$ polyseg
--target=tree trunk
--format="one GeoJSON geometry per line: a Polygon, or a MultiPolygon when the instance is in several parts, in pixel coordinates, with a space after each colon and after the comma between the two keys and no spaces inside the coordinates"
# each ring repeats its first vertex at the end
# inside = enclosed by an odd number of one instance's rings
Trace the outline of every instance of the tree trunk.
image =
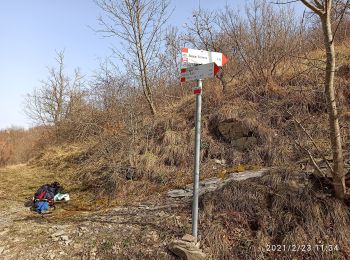
{"type": "Polygon", "coordinates": [[[153,116],[154,115],[156,114],[156,109],[154,104],[152,91],[149,82],[147,70],[148,70],[145,58],[143,42],[142,41],[142,35],[144,32],[142,28],[141,27],[141,16],[140,12],[141,12],[140,2],[141,1],[137,0],[135,2],[137,6],[136,18],[137,26],[137,35],[138,41],[135,43],[138,44],[139,52],[139,60],[141,76],[141,80],[143,83],[143,91],[150,109],[153,116]]]}
{"type": "MultiPolygon", "coordinates": [[[[338,115],[336,101],[334,82],[335,70],[335,54],[333,36],[331,25],[331,18],[330,5],[328,9],[321,17],[320,15],[324,37],[324,44],[326,51],[327,56],[326,63],[325,88],[326,99],[329,119],[330,139],[332,148],[333,160],[333,183],[335,191],[336,197],[340,199],[344,198],[346,190],[345,189],[345,176],[342,146],[338,115]]],[[[331,4],[329,0],[329,5],[331,4]]]]}

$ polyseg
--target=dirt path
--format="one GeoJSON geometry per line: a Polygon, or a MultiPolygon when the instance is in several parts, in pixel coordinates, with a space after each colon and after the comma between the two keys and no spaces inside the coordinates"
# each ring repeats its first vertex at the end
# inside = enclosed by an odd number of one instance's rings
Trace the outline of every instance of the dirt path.
{"type": "Polygon", "coordinates": [[[59,207],[54,212],[43,217],[30,211],[24,204],[30,197],[37,187],[46,182],[50,182],[55,176],[43,170],[28,167],[24,165],[12,167],[0,170],[0,253],[0,259],[175,259],[166,249],[166,244],[175,237],[179,237],[190,230],[189,220],[190,213],[183,204],[179,204],[174,200],[165,200],[158,205],[154,202],[147,205],[141,204],[115,208],[98,212],[78,211],[71,210],[70,207],[59,207]]]}
{"type": "MultiPolygon", "coordinates": [[[[174,190],[181,195],[171,199],[165,192],[163,196],[151,199],[145,203],[130,204],[124,207],[116,207],[97,211],[83,210],[75,204],[80,201],[76,192],[70,193],[72,201],[67,204],[59,205],[53,213],[42,216],[32,212],[24,204],[30,199],[37,188],[44,183],[49,183],[57,180],[63,183],[70,183],[63,177],[69,174],[53,173],[43,169],[21,165],[0,169],[0,259],[175,259],[173,255],[167,250],[166,245],[172,240],[191,232],[191,198],[186,194],[191,193],[190,188],[182,190],[174,190]]],[[[208,191],[219,188],[228,181],[235,181],[260,176],[264,170],[239,173],[224,180],[217,178],[211,179],[201,182],[201,189],[208,191]]],[[[74,190],[73,186],[67,190],[74,190]]]]}

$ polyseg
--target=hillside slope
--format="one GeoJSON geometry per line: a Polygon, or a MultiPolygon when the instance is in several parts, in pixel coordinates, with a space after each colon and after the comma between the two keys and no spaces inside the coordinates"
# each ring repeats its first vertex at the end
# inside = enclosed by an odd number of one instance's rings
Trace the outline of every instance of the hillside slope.
{"type": "MultiPolygon", "coordinates": [[[[65,185],[64,172],[53,174],[41,168],[18,165],[0,170],[1,183],[0,208],[1,217],[0,222],[0,258],[9,259],[177,259],[166,249],[170,241],[191,232],[191,207],[190,198],[170,198],[164,192],[159,196],[151,196],[139,202],[129,203],[123,206],[112,206],[102,209],[97,209],[92,202],[89,207],[79,191],[72,187],[67,189],[73,199],[67,204],[59,204],[56,210],[43,216],[33,213],[24,205],[38,186],[45,182],[58,180],[65,185]]],[[[350,225],[348,209],[346,205],[332,198],[332,190],[309,175],[303,175],[290,169],[270,171],[261,177],[228,183],[219,190],[201,195],[199,232],[202,248],[210,259],[346,259],[350,252],[350,225]]]]}

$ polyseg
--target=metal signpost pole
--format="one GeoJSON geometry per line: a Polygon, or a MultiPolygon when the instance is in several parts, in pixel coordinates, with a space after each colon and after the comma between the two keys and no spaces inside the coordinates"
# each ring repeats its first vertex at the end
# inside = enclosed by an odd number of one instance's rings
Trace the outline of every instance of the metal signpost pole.
{"type": "Polygon", "coordinates": [[[199,188],[199,184],[200,162],[200,146],[201,124],[201,117],[202,95],[202,80],[198,80],[196,89],[197,93],[195,91],[196,95],[196,101],[195,136],[195,154],[194,165],[195,163],[194,172],[193,197],[192,212],[192,234],[196,239],[197,237],[198,225],[198,206],[199,188]]]}
{"type": "Polygon", "coordinates": [[[220,68],[228,62],[228,58],[222,53],[191,49],[183,48],[181,50],[182,55],[181,62],[186,66],[181,68],[181,76],[180,81],[183,82],[197,80],[197,85],[193,92],[196,96],[196,106],[195,129],[195,152],[194,165],[195,163],[194,172],[193,193],[192,216],[192,234],[197,240],[198,234],[198,210],[199,188],[200,160],[200,146],[201,124],[202,89],[202,80],[206,78],[214,78],[220,70],[220,68]],[[187,65],[191,64],[191,66],[187,65]]]}

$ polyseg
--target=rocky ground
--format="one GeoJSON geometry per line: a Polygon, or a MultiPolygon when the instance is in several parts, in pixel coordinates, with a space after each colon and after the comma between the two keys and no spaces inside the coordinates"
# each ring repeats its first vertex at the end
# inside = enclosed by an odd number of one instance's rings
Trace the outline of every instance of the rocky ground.
{"type": "MultiPolygon", "coordinates": [[[[188,223],[190,214],[183,205],[178,204],[174,201],[163,201],[160,206],[157,201],[150,202],[149,205],[141,204],[115,208],[93,212],[89,211],[77,211],[66,205],[58,205],[57,209],[50,214],[40,215],[32,212],[24,205],[30,193],[21,193],[25,186],[34,188],[37,181],[32,170],[28,170],[25,165],[0,170],[1,179],[0,194],[1,203],[0,214],[0,259],[129,259],[171,259],[175,258],[166,249],[167,242],[179,234],[186,232],[186,227],[181,223],[188,223]],[[21,174],[19,178],[14,175],[21,174]],[[17,198],[14,194],[17,190],[17,198]]],[[[41,175],[42,180],[48,179],[41,175]]]]}
{"type": "MultiPolygon", "coordinates": [[[[67,204],[58,205],[57,209],[49,214],[41,215],[32,212],[24,205],[38,186],[53,178],[52,174],[42,170],[31,169],[26,164],[0,170],[1,183],[0,188],[0,259],[177,259],[166,247],[172,240],[191,232],[191,215],[190,196],[173,196],[183,191],[174,191],[156,198],[150,198],[147,202],[133,204],[96,211],[83,211],[68,205],[78,198],[71,194],[72,201],[67,204]]],[[[202,183],[202,189],[212,190],[220,187],[224,183],[219,178],[202,183]]],[[[242,174],[244,178],[257,176],[256,172],[242,174]]],[[[191,192],[189,187],[183,190],[191,192]]]]}

